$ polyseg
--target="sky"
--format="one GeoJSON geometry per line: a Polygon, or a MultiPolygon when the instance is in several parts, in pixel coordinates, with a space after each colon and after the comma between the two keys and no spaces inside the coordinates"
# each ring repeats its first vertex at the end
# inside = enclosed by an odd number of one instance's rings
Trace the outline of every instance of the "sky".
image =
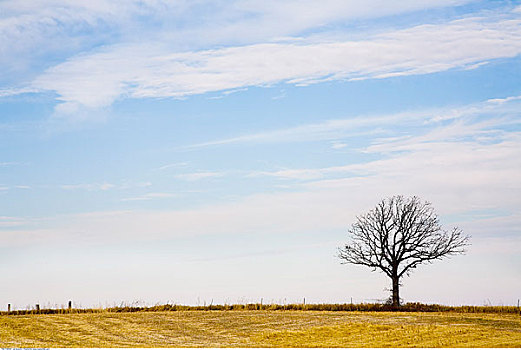
{"type": "Polygon", "coordinates": [[[0,309],[63,305],[69,300],[82,307],[166,303],[197,305],[215,303],[278,302],[338,303],[383,301],[389,294],[390,282],[385,275],[360,266],[342,265],[336,250],[349,241],[348,230],[358,216],[372,209],[380,200],[394,195],[417,196],[433,205],[445,230],[458,227],[472,238],[466,254],[419,267],[402,281],[401,295],[405,301],[457,305],[515,305],[521,294],[521,1],[419,0],[386,1],[312,0],[192,0],[92,0],[88,2],[65,0],[9,0],[0,2],[0,275],[0,309]]]}

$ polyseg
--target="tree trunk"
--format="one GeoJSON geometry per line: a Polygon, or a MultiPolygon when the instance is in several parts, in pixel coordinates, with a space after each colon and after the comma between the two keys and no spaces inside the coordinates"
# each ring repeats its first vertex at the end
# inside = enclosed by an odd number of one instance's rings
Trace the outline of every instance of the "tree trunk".
{"type": "Polygon", "coordinates": [[[393,275],[392,278],[392,306],[396,308],[397,308],[400,306],[399,287],[399,278],[397,275],[393,275]]]}

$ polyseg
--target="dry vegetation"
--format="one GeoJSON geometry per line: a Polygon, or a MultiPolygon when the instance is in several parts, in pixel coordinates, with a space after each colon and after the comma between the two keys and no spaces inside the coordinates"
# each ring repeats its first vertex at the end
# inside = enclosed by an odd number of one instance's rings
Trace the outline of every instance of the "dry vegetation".
{"type": "Polygon", "coordinates": [[[448,312],[386,312],[350,311],[252,310],[174,311],[147,311],[121,312],[98,311],[94,312],[45,314],[0,315],[0,346],[5,347],[521,347],[521,315],[512,313],[448,312]]]}

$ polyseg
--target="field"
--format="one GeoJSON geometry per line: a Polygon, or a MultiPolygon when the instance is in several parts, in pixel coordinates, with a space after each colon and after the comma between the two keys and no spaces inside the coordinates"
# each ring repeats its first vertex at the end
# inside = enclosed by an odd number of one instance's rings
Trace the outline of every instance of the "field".
{"type": "Polygon", "coordinates": [[[521,315],[512,313],[452,312],[398,312],[270,310],[156,311],[113,312],[105,311],[82,313],[0,315],[0,347],[7,347],[521,347],[521,315]]]}

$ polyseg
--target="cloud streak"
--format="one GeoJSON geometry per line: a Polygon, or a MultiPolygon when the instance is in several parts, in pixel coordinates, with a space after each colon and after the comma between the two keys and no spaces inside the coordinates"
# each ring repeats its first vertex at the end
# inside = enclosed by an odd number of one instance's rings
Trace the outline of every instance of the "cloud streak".
{"type": "Polygon", "coordinates": [[[206,147],[225,145],[257,143],[276,143],[299,142],[308,142],[326,140],[332,140],[332,149],[341,149],[348,146],[344,143],[340,143],[336,140],[355,136],[368,135],[376,136],[387,134],[387,129],[397,124],[406,125],[416,124],[425,127],[438,123],[465,118],[486,117],[490,113],[511,116],[506,119],[497,118],[493,123],[510,123],[516,119],[511,117],[518,112],[521,96],[512,96],[501,99],[492,99],[482,102],[455,108],[441,108],[403,112],[394,114],[366,116],[361,116],[343,119],[329,120],[318,123],[300,125],[283,129],[278,129],[243,135],[185,146],[184,149],[194,149],[206,147]]]}
{"type": "Polygon", "coordinates": [[[45,69],[80,52],[86,53],[98,47],[153,41],[167,43],[177,51],[196,50],[209,47],[239,45],[270,41],[276,38],[298,35],[302,32],[314,28],[321,28],[325,24],[362,18],[366,19],[448,6],[458,6],[471,0],[430,0],[419,2],[408,0],[393,4],[380,0],[369,0],[362,4],[356,1],[324,0],[319,7],[312,1],[259,2],[248,0],[215,1],[205,0],[195,1],[177,0],[173,1],[161,0],[94,0],[87,2],[63,0],[20,0],[15,2],[5,1],[0,2],[0,63],[3,68],[0,72],[0,85],[6,84],[13,86],[0,92],[0,97],[15,93],[38,92],[33,89],[20,88],[45,69]]]}
{"type": "Polygon", "coordinates": [[[135,44],[112,46],[94,53],[80,55],[51,68],[32,82],[30,88],[42,91],[55,91],[62,103],[57,106],[57,112],[68,114],[83,108],[98,108],[108,106],[116,100],[124,98],[179,98],[195,94],[236,89],[251,86],[263,86],[281,83],[304,85],[330,80],[370,79],[438,72],[456,68],[473,68],[490,60],[518,56],[521,52],[521,20],[515,12],[506,16],[465,18],[443,24],[423,25],[381,34],[363,40],[353,41],[327,41],[294,43],[290,42],[266,43],[198,51],[176,52],[159,43],[144,46],[135,44]]]}

